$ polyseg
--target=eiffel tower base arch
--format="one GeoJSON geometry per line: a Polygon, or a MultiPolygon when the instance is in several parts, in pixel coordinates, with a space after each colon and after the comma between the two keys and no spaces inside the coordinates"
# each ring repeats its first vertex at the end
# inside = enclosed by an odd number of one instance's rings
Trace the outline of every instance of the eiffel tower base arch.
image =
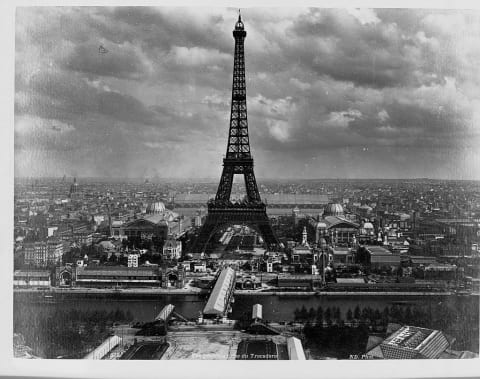
{"type": "Polygon", "coordinates": [[[265,205],[261,203],[257,206],[236,205],[221,207],[213,207],[209,205],[208,212],[205,222],[202,227],[192,250],[193,253],[208,253],[208,247],[211,239],[215,233],[226,226],[237,225],[246,225],[257,231],[262,237],[268,248],[272,248],[278,244],[278,242],[271,227],[270,221],[266,213],[265,205]]]}

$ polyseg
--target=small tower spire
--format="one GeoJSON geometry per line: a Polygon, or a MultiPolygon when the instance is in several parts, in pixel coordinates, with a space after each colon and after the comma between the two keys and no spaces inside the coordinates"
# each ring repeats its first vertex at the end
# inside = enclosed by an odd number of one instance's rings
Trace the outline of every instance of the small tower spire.
{"type": "Polygon", "coordinates": [[[244,25],[241,19],[241,17],[240,8],[238,11],[238,20],[235,25],[235,30],[239,30],[243,31],[244,29],[244,25]]]}
{"type": "Polygon", "coordinates": [[[302,245],[304,246],[308,246],[307,235],[307,233],[306,226],[304,226],[302,234],[302,245]]]}

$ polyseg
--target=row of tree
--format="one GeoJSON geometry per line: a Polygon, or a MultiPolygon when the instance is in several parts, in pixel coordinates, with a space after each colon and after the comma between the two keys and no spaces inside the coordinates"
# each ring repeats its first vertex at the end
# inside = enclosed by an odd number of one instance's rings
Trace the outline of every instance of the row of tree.
{"type": "Polygon", "coordinates": [[[389,322],[428,328],[442,331],[456,338],[456,348],[473,351],[478,353],[479,349],[478,335],[479,331],[479,316],[478,301],[447,303],[442,301],[432,304],[405,305],[395,304],[386,307],[382,310],[369,307],[361,307],[357,305],[352,311],[351,307],[343,314],[338,306],[323,308],[320,305],[317,309],[311,308],[307,310],[305,306],[295,309],[294,314],[295,321],[302,322],[309,326],[327,327],[349,325],[364,325],[376,331],[385,330],[389,322]]]}
{"type": "Polygon", "coordinates": [[[350,307],[343,315],[339,307],[328,307],[324,309],[320,306],[317,309],[311,308],[308,311],[304,305],[299,309],[295,309],[294,314],[294,321],[307,322],[322,325],[326,323],[328,325],[344,323],[346,321],[349,323],[356,322],[371,325],[386,325],[390,322],[405,323],[410,323],[415,322],[421,319],[425,319],[427,315],[417,308],[407,307],[402,307],[398,305],[393,305],[390,307],[385,307],[382,311],[367,306],[362,308],[358,305],[352,310],[350,307]]]}

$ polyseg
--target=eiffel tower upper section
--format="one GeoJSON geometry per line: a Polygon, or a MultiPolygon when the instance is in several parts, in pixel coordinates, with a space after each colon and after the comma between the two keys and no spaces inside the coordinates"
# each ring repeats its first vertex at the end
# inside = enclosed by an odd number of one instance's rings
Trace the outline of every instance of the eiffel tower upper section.
{"type": "Polygon", "coordinates": [[[226,157],[228,159],[246,159],[251,158],[248,131],[247,108],[246,101],[245,66],[244,43],[246,32],[240,15],[233,32],[235,40],[233,79],[232,88],[232,93],[231,112],[229,134],[226,157]]]}
{"type": "Polygon", "coordinates": [[[253,159],[251,155],[248,131],[248,126],[246,96],[244,43],[247,34],[244,27],[240,14],[233,33],[235,41],[234,62],[232,92],[231,112],[229,132],[226,155],[223,161],[223,170],[215,200],[217,202],[228,202],[231,194],[233,178],[234,174],[243,174],[245,179],[246,197],[247,201],[252,204],[261,202],[253,170],[253,159]]]}

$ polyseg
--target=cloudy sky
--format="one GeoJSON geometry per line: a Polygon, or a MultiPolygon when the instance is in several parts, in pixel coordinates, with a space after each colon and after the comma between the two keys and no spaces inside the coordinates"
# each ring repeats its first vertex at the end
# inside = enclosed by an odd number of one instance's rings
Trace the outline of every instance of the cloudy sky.
{"type": "MultiPolygon", "coordinates": [[[[401,178],[414,177],[480,179],[480,12],[447,10],[367,9],[248,8],[241,11],[246,30],[247,101],[250,138],[257,178],[401,178]]],[[[237,9],[185,8],[18,8],[16,13],[15,98],[15,176],[61,176],[65,175],[121,177],[218,178],[226,149],[230,104],[234,43],[232,32],[237,16],[237,9]],[[98,52],[101,45],[109,52],[98,52]]]]}

